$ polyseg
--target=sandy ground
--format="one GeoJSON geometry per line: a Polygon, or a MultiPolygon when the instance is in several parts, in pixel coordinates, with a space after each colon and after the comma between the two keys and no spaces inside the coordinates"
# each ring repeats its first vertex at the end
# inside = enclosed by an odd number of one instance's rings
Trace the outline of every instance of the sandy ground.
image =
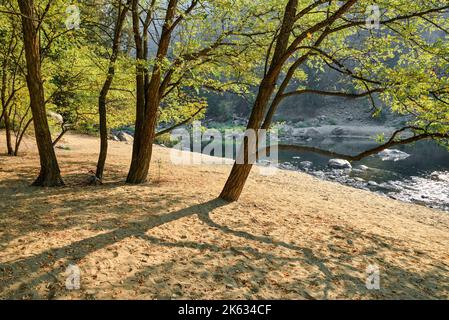
{"type": "MultiPolygon", "coordinates": [[[[64,142],[71,150],[56,150],[67,187],[51,189],[34,188],[29,186],[37,174],[38,160],[33,141],[27,139],[21,156],[16,158],[0,156],[0,298],[5,299],[268,299],[390,299],[402,298],[423,299],[449,299],[449,214],[442,212],[396,201],[367,192],[320,180],[301,173],[281,171],[272,176],[262,176],[254,170],[239,202],[228,204],[215,199],[224,183],[230,168],[226,165],[178,166],[170,162],[169,149],[156,146],[151,169],[151,181],[143,185],[131,186],[124,184],[130,158],[131,145],[111,141],[105,184],[97,187],[87,186],[85,182],[97,159],[98,139],[70,134],[64,142]],[[80,269],[81,289],[72,291],[66,288],[67,268],[71,263],[80,269]],[[367,268],[370,264],[379,268],[380,290],[370,290],[366,288],[367,268]]],[[[4,139],[1,133],[0,153],[4,153],[4,139]]]]}

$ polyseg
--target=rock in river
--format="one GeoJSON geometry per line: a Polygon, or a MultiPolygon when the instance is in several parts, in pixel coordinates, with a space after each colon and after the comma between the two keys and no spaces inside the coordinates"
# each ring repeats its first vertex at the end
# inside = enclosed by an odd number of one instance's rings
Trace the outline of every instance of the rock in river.
{"type": "Polygon", "coordinates": [[[328,166],[332,168],[341,169],[351,169],[352,167],[352,166],[349,161],[341,159],[330,159],[328,163],[328,166]]]}
{"type": "Polygon", "coordinates": [[[406,159],[411,156],[410,155],[402,151],[394,149],[386,149],[381,152],[377,155],[382,158],[380,159],[383,161],[397,161],[406,159]]]}
{"type": "Polygon", "coordinates": [[[309,161],[303,161],[299,163],[300,167],[304,169],[309,168],[313,165],[313,163],[309,161]]]}

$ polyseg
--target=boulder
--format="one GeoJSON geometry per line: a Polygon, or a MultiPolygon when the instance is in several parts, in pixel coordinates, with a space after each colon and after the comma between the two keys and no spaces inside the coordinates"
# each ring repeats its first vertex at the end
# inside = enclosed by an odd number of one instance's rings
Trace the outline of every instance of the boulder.
{"type": "Polygon", "coordinates": [[[449,173],[437,172],[433,172],[430,174],[430,178],[435,181],[449,182],[449,173]]]}
{"type": "Polygon", "coordinates": [[[312,162],[308,161],[303,161],[299,163],[300,167],[306,169],[310,168],[313,164],[312,162]]]}
{"type": "Polygon", "coordinates": [[[281,164],[278,166],[282,169],[290,170],[294,170],[296,168],[289,162],[285,162],[281,164]]]}
{"type": "Polygon", "coordinates": [[[352,167],[352,166],[349,161],[341,159],[330,159],[328,163],[328,166],[335,169],[351,169],[352,167]]]}
{"type": "Polygon", "coordinates": [[[317,177],[321,178],[325,178],[325,173],[322,171],[313,171],[311,174],[317,177]]]}
{"type": "Polygon", "coordinates": [[[382,161],[398,161],[406,159],[411,156],[410,155],[402,151],[394,149],[386,149],[379,153],[378,154],[382,161]]]}
{"type": "Polygon", "coordinates": [[[117,135],[117,137],[120,141],[125,142],[132,143],[134,139],[131,135],[123,131],[120,131],[117,135]]]}

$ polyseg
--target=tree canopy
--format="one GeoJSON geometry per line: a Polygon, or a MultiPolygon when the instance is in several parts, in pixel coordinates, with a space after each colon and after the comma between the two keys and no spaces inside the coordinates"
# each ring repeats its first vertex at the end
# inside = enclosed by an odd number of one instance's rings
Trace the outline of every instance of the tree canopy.
{"type": "MultiPolygon", "coordinates": [[[[432,138],[446,144],[449,122],[448,35],[449,25],[447,1],[365,0],[332,1],[324,0],[267,0],[262,2],[245,0],[104,0],[67,3],[59,0],[35,1],[0,1],[0,39],[2,118],[9,136],[16,135],[15,151],[11,138],[7,139],[9,154],[17,154],[21,138],[32,126],[33,103],[25,89],[30,65],[38,62],[43,86],[45,110],[62,115],[62,121],[49,121],[53,139],[70,129],[93,133],[100,131],[104,143],[110,128],[134,124],[136,132],[132,163],[127,182],[138,183],[145,181],[151,157],[151,146],[159,127],[169,129],[205,116],[207,108],[207,93],[242,95],[254,104],[248,127],[269,128],[283,100],[305,95],[314,95],[368,99],[374,117],[386,108],[395,113],[409,116],[409,122],[393,137],[384,137],[390,142],[412,137],[432,138]],[[26,40],[23,22],[31,19],[38,44],[40,61],[28,61],[24,44],[26,40]],[[320,80],[319,76],[331,72],[338,75],[335,81],[314,87],[320,80]],[[30,7],[31,17],[22,10],[25,5],[30,7]]],[[[102,148],[104,162],[107,147],[106,143],[102,148]]]]}

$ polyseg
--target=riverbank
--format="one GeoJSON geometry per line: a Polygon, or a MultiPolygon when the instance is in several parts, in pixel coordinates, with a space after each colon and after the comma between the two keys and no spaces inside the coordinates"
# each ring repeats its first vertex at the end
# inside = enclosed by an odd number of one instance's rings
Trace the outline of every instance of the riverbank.
{"type": "MultiPolygon", "coordinates": [[[[38,157],[32,140],[25,140],[22,157],[15,158],[0,156],[0,298],[31,299],[104,299],[108,298],[141,299],[388,299],[396,298],[429,299],[449,298],[449,217],[447,213],[397,201],[368,192],[321,180],[303,173],[280,170],[273,176],[260,175],[254,169],[240,201],[230,204],[215,200],[231,168],[226,165],[177,166],[170,162],[170,149],[155,146],[150,182],[139,186],[128,186],[123,183],[130,162],[131,144],[111,141],[105,184],[97,187],[86,186],[86,182],[97,161],[98,138],[67,134],[63,143],[69,149],[57,151],[66,187],[55,189],[42,189],[29,187],[38,170],[38,157]],[[69,264],[79,266],[81,273],[81,289],[70,291],[65,288],[66,269],[69,264]],[[380,290],[370,290],[366,288],[367,266],[378,266],[380,274],[380,290]]],[[[4,147],[4,137],[1,133],[0,146],[4,147]]]]}

